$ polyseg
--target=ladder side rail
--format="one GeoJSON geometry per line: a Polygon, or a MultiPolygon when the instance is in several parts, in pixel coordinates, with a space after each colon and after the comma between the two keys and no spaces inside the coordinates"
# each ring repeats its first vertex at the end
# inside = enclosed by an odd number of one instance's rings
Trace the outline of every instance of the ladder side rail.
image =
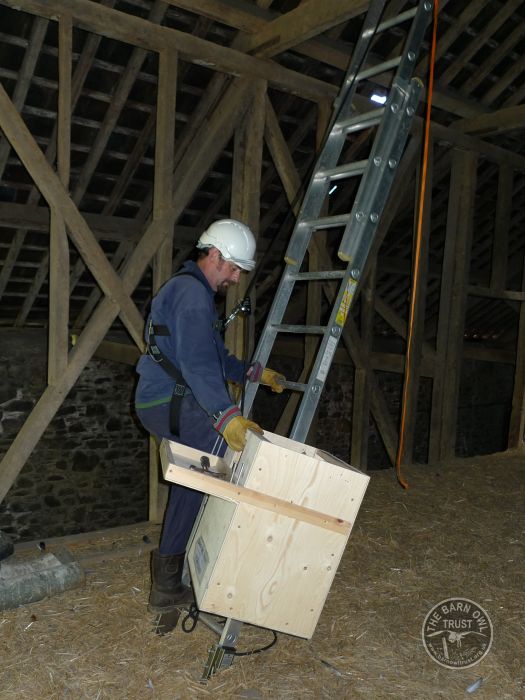
{"type": "Polygon", "coordinates": [[[402,156],[422,89],[422,82],[415,77],[406,87],[399,84],[390,93],[385,116],[376,136],[370,157],[370,166],[362,177],[353,205],[351,215],[340,244],[338,254],[341,259],[352,265],[354,279],[358,280],[363,272],[378,224],[383,213],[399,162],[402,156]]]}
{"type": "Polygon", "coordinates": [[[339,287],[338,293],[331,312],[328,324],[311,371],[307,386],[299,406],[294,423],[290,432],[289,437],[300,442],[304,442],[307,436],[313,416],[321,395],[350,307],[349,301],[353,296],[357,282],[351,278],[351,266],[348,264],[346,273],[339,287]]]}
{"type": "MultiPolygon", "coordinates": [[[[430,21],[433,4],[431,0],[423,0],[418,6],[416,13],[405,42],[401,59],[395,75],[385,108],[383,119],[378,129],[369,161],[372,173],[368,170],[362,178],[354,204],[350,221],[345,230],[339,249],[339,257],[346,261],[351,261],[352,252],[356,249],[354,226],[355,222],[365,225],[365,219],[373,215],[375,219],[379,211],[369,212],[361,206],[369,199],[366,194],[371,185],[369,178],[374,178],[387,172],[385,159],[380,162],[382,174],[378,168],[376,158],[382,158],[382,151],[389,141],[388,130],[392,128],[392,115],[401,110],[404,104],[403,95],[410,91],[415,95],[416,89],[412,76],[414,71],[425,32],[430,21]]],[[[390,174],[387,195],[397,166],[397,161],[393,167],[389,166],[390,174]]],[[[360,263],[363,267],[369,249],[369,245],[362,253],[360,263]]],[[[416,109],[419,93],[417,100],[404,108],[408,110],[416,109]]]]}
{"type": "Polygon", "coordinates": [[[358,113],[352,102],[357,85],[357,77],[371,45],[383,13],[386,0],[376,0],[370,6],[364,21],[360,36],[356,44],[342,87],[338,96],[335,100],[331,120],[312,173],[285,256],[285,261],[291,265],[303,259],[310,239],[311,231],[306,232],[301,236],[296,236],[296,230],[300,231],[303,220],[316,218],[319,214],[331,183],[329,178],[319,178],[316,174],[321,170],[329,169],[337,164],[346,140],[346,134],[342,129],[337,127],[337,119],[343,119],[347,120],[358,113]]]}
{"type": "Polygon", "coordinates": [[[351,101],[355,92],[356,82],[357,75],[363,66],[381,21],[385,6],[387,0],[378,0],[370,5],[357,41],[340,91],[334,102],[334,108],[331,120],[327,129],[327,133],[331,132],[336,121],[343,115],[343,111],[351,109],[351,101]]]}
{"type": "MultiPolygon", "coordinates": [[[[354,274],[353,285],[341,283],[341,294],[346,293],[348,306],[352,303],[362,267],[366,261],[380,216],[384,208],[391,184],[408,135],[407,117],[413,116],[404,112],[414,112],[421,87],[407,81],[413,72],[425,29],[430,18],[431,0],[424,0],[418,6],[401,55],[389,98],[375,138],[368,164],[363,175],[349,220],[345,227],[338,256],[349,262],[347,274],[354,274]],[[374,157],[383,157],[388,154],[380,169],[374,161],[374,157]],[[345,255],[345,247],[351,249],[352,259],[345,255]],[[361,231],[355,231],[355,224],[362,221],[361,231]],[[355,254],[361,263],[359,269],[355,263],[355,254]],[[373,212],[364,214],[366,204],[373,212]],[[394,128],[395,136],[388,134],[394,128]],[[386,185],[380,181],[388,178],[386,185]],[[408,95],[410,104],[406,105],[408,95]]],[[[358,80],[358,75],[380,23],[386,0],[378,0],[370,6],[339,96],[335,101],[331,124],[310,180],[285,256],[286,265],[253,359],[266,366],[278,331],[275,327],[282,321],[315,226],[310,223],[318,218],[330,185],[330,178],[321,176],[318,171],[337,164],[347,136],[336,120],[349,121],[353,116],[354,109],[352,102],[358,80]]],[[[244,413],[248,414],[253,404],[258,384],[247,384],[244,400],[244,413]]],[[[319,361],[331,363],[325,348],[331,336],[327,331],[318,354],[319,361]]],[[[313,393],[308,385],[303,402],[313,393]]]]}

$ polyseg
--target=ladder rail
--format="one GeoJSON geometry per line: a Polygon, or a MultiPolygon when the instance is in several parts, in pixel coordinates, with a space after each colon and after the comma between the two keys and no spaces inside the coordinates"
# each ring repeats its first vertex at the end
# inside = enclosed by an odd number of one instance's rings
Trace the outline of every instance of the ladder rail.
{"type": "MultiPolygon", "coordinates": [[[[381,21],[386,0],[378,0],[372,3],[367,14],[339,95],[335,100],[333,114],[292,233],[285,256],[285,267],[253,359],[266,366],[278,333],[291,331],[291,325],[281,323],[297,281],[320,279],[341,279],[339,291],[312,368],[305,390],[290,437],[304,439],[308,431],[308,416],[313,417],[342,329],[337,320],[346,319],[356,293],[393,180],[408,137],[411,121],[416,109],[423,83],[412,76],[425,30],[431,20],[432,0],[422,0],[414,7],[393,18],[381,21]],[[397,66],[385,107],[362,114],[356,113],[353,101],[360,78],[370,74],[364,66],[368,52],[377,33],[407,20],[412,20],[400,57],[378,64],[380,69],[397,66]],[[346,269],[321,273],[300,272],[313,233],[324,228],[342,229],[338,257],[347,264],[346,269]],[[321,209],[332,180],[356,175],[360,169],[362,173],[351,213],[321,216],[321,209]],[[348,132],[378,125],[368,161],[338,165],[348,132]]],[[[244,399],[244,413],[249,414],[259,385],[247,383],[244,399]]],[[[298,391],[296,383],[290,382],[287,387],[298,391]]],[[[300,326],[293,326],[295,334],[300,332],[300,326]]]]}
{"type": "MultiPolygon", "coordinates": [[[[291,438],[304,443],[357,289],[392,182],[407,139],[410,125],[422,87],[420,81],[411,78],[425,29],[430,20],[433,0],[420,0],[415,7],[387,20],[381,20],[386,0],[372,0],[338,97],[334,102],[334,110],[285,255],[286,265],[253,359],[266,366],[278,332],[322,333],[322,339],[307,383],[287,382],[287,388],[304,393],[290,433],[291,438]],[[346,169],[337,165],[347,134],[377,125],[378,129],[350,214],[321,216],[321,210],[331,182],[330,171],[337,177],[347,177],[352,165],[346,169]],[[336,298],[326,327],[283,324],[282,320],[296,282],[309,280],[340,281],[336,298]],[[313,233],[324,228],[343,228],[338,254],[347,264],[345,269],[320,272],[301,272],[302,263],[313,233]],[[385,108],[375,109],[363,115],[356,113],[353,102],[359,80],[395,66],[397,70],[385,108]],[[365,62],[375,35],[409,19],[413,20],[401,56],[366,68],[365,62]],[[355,234],[354,227],[362,220],[363,224],[355,234]],[[324,177],[319,176],[319,170],[324,170],[324,177]]],[[[216,671],[230,663],[234,656],[227,654],[228,648],[236,642],[241,623],[228,618],[225,622],[220,642],[212,648],[204,676],[206,680],[216,671]]],[[[245,416],[250,412],[259,384],[247,382],[243,408],[245,416]]]]}

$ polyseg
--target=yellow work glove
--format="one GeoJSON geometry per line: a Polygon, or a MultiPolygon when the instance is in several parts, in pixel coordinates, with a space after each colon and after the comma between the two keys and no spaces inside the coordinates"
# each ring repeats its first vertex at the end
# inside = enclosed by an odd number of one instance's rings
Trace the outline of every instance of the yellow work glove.
{"type": "Polygon", "coordinates": [[[256,423],[242,416],[236,416],[230,420],[223,431],[223,436],[229,447],[235,451],[240,451],[245,447],[246,441],[246,434],[247,430],[252,430],[258,433],[262,434],[263,432],[262,428],[256,423]]]}
{"type": "Polygon", "coordinates": [[[281,374],[276,371],[269,368],[265,368],[262,373],[260,382],[264,385],[269,386],[273,392],[278,393],[282,393],[284,389],[284,384],[286,381],[285,375],[281,374]]]}

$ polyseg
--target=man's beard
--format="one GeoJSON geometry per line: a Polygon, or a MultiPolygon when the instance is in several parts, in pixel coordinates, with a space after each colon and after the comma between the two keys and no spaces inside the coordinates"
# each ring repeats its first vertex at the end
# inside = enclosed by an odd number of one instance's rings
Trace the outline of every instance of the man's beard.
{"type": "Polygon", "coordinates": [[[220,296],[226,296],[228,288],[229,288],[231,283],[227,281],[224,281],[217,286],[216,294],[220,296]]]}

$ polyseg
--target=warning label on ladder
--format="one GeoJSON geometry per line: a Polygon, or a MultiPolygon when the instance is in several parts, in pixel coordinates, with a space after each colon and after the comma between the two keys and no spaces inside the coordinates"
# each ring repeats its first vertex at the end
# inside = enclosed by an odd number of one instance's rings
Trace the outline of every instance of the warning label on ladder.
{"type": "Polygon", "coordinates": [[[330,336],[327,342],[327,344],[319,369],[316,379],[324,383],[325,382],[338,341],[338,337],[330,336]]]}
{"type": "Polygon", "coordinates": [[[355,289],[357,285],[357,281],[353,280],[349,280],[345,289],[338,312],[335,319],[337,324],[342,327],[344,326],[353,297],[355,293],[355,289]]]}

